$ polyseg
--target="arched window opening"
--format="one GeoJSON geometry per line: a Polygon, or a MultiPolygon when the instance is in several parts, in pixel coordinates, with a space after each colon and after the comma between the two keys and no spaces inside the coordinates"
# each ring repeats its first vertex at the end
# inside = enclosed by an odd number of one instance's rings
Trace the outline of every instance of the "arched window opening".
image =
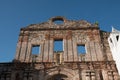
{"type": "Polygon", "coordinates": [[[55,20],[54,23],[57,24],[63,24],[63,20],[55,20]]]}
{"type": "Polygon", "coordinates": [[[53,22],[56,24],[63,24],[64,23],[64,19],[61,17],[55,17],[57,18],[53,18],[52,21],[53,22]]]}
{"type": "Polygon", "coordinates": [[[119,39],[119,35],[116,36],[117,42],[119,39]]]}

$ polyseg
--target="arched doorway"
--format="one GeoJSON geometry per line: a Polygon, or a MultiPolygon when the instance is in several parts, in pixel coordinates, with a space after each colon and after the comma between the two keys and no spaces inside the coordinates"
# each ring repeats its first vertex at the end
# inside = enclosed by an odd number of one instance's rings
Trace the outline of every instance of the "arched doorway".
{"type": "Polygon", "coordinates": [[[74,80],[74,76],[76,75],[74,71],[72,69],[62,68],[58,70],[56,67],[55,69],[53,69],[47,72],[47,75],[45,75],[44,80],[74,80]]]}
{"type": "Polygon", "coordinates": [[[46,80],[67,80],[68,76],[61,74],[57,74],[52,76],[48,79],[46,80]]]}

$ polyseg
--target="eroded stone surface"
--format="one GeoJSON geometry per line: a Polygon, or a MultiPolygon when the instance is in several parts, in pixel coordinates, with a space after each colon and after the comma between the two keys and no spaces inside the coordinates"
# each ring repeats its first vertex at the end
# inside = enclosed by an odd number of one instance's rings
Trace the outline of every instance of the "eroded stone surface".
{"type": "Polygon", "coordinates": [[[111,54],[107,39],[110,33],[103,31],[99,30],[98,24],[92,24],[84,20],[76,21],[71,20],[67,20],[66,18],[58,16],[59,17],[54,17],[50,19],[46,22],[39,24],[33,24],[21,29],[17,45],[16,54],[14,61],[10,63],[1,63],[0,66],[0,80],[60,80],[58,79],[65,80],[118,80],[118,73],[115,62],[114,61],[111,54]],[[53,45],[55,40],[62,40],[63,42],[63,51],[54,51],[54,45],[53,45]],[[80,54],[77,49],[77,45],[85,46],[84,47],[86,51],[85,54],[80,54]],[[32,54],[32,49],[34,46],[38,46],[39,45],[40,47],[40,53],[36,54],[32,54]],[[57,24],[53,21],[57,21],[55,20],[60,20],[64,22],[61,24],[57,24]]]}

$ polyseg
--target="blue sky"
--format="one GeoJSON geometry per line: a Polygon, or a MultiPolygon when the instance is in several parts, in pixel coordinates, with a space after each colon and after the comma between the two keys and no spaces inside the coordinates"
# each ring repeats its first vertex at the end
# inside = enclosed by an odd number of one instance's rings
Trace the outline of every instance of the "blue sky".
{"type": "Polygon", "coordinates": [[[111,26],[113,26],[117,29],[120,30],[120,0],[0,0],[0,62],[8,62],[13,60],[16,50],[16,46],[18,39],[19,31],[20,33],[20,28],[24,27],[30,24],[34,24],[39,23],[46,21],[50,18],[56,16],[64,16],[68,19],[73,20],[79,20],[83,19],[88,21],[89,22],[93,23],[97,21],[99,22],[99,26],[101,30],[109,31],[110,33],[111,29],[111,26]]]}

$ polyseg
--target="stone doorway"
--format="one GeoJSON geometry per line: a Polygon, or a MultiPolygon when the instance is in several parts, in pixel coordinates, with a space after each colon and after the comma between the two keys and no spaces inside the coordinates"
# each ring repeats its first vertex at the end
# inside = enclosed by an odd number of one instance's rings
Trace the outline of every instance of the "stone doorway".
{"type": "Polygon", "coordinates": [[[48,79],[46,80],[68,80],[68,76],[61,74],[57,74],[52,76],[48,79]]]}

